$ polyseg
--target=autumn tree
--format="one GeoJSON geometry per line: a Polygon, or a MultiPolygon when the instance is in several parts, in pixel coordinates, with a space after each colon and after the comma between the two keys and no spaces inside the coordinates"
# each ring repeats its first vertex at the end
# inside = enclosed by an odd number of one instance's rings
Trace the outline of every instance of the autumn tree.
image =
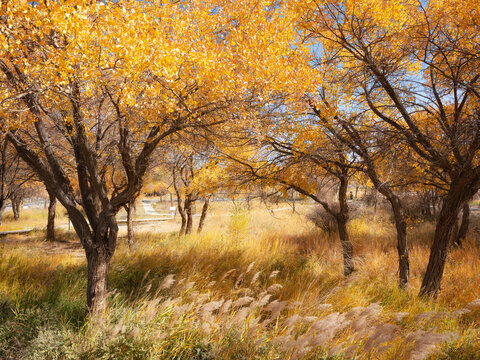
{"type": "Polygon", "coordinates": [[[32,179],[33,175],[26,165],[21,159],[7,140],[5,135],[0,132],[0,226],[1,224],[3,215],[8,201],[11,202],[15,220],[18,220],[19,214],[19,208],[23,199],[21,195],[23,188],[27,182],[32,179]]]}
{"type": "Polygon", "coordinates": [[[171,174],[172,180],[172,186],[176,194],[178,211],[181,217],[180,236],[191,234],[193,229],[193,207],[198,200],[203,200],[202,210],[201,211],[197,229],[197,233],[201,233],[204,225],[209,207],[210,197],[218,190],[226,184],[226,177],[222,177],[223,173],[222,167],[216,164],[213,144],[198,136],[185,135],[181,138],[172,137],[172,144],[168,149],[166,165],[171,174]]]}
{"type": "Polygon", "coordinates": [[[357,170],[356,156],[338,140],[317,126],[307,113],[300,116],[292,116],[283,105],[274,109],[259,109],[257,116],[262,126],[257,126],[253,132],[251,128],[245,128],[242,134],[235,134],[240,147],[223,151],[226,158],[233,162],[231,173],[237,171],[236,181],[245,183],[257,181],[263,185],[279,189],[284,192],[287,198],[289,190],[294,190],[298,193],[313,200],[320,206],[335,220],[342,249],[345,276],[349,275],[354,271],[353,248],[347,228],[349,217],[349,207],[347,201],[347,192],[350,179],[357,170]],[[333,183],[337,186],[336,201],[332,201],[325,193],[325,185],[333,183]]]}
{"type": "Polygon", "coordinates": [[[472,198],[480,186],[480,167],[478,161],[478,153],[480,149],[479,102],[480,96],[479,65],[476,46],[480,32],[476,2],[465,3],[456,1],[422,2],[403,0],[384,2],[369,0],[337,2],[333,1],[312,1],[303,8],[305,14],[303,28],[322,55],[322,65],[328,64],[342,81],[333,85],[342,87],[343,95],[341,99],[342,107],[358,113],[362,111],[370,112],[380,120],[382,127],[410,147],[433,171],[444,172],[447,178],[447,191],[438,217],[429,261],[419,294],[436,296],[439,290],[453,228],[460,210],[465,202],[472,198]]]}
{"type": "Polygon", "coordinates": [[[297,64],[296,54],[308,50],[300,43],[292,47],[295,36],[291,11],[275,2],[252,3],[241,1],[206,1],[170,2],[125,0],[113,2],[72,0],[33,2],[13,0],[1,3],[0,26],[0,93],[2,97],[0,113],[2,128],[20,156],[33,170],[66,209],[86,253],[88,268],[87,305],[90,311],[99,311],[106,305],[109,264],[115,251],[118,228],[115,214],[139,194],[155,148],[171,135],[188,129],[194,131],[220,125],[229,120],[217,115],[219,110],[229,108],[232,113],[241,114],[244,93],[267,96],[286,87],[303,86],[292,74],[297,64]],[[121,171],[121,180],[112,190],[107,179],[115,177],[115,171],[121,171]]]}
{"type": "MultiPolygon", "coordinates": [[[[329,133],[358,156],[357,168],[367,176],[377,191],[381,193],[390,203],[393,215],[396,231],[397,242],[399,285],[403,288],[407,288],[409,281],[409,260],[407,238],[407,224],[405,210],[398,189],[406,174],[399,174],[399,171],[394,169],[400,162],[399,156],[404,150],[400,144],[400,149],[391,146],[392,140],[389,136],[377,131],[374,126],[370,126],[359,120],[358,116],[346,116],[336,111],[332,117],[332,109],[323,94],[320,98],[321,105],[317,105],[309,101],[314,115],[329,133]],[[401,179],[400,183],[394,179],[401,179]],[[384,169],[387,163],[389,168],[384,169]]],[[[408,162],[404,156],[402,161],[402,169],[408,169],[408,162]]]]}

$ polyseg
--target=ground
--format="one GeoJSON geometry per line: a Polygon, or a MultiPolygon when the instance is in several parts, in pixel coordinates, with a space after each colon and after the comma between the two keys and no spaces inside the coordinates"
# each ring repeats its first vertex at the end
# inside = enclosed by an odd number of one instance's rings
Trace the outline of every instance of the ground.
{"type": "MultiPolygon", "coordinates": [[[[480,273],[479,269],[480,249],[475,231],[471,231],[464,248],[451,250],[438,300],[417,298],[417,294],[427,261],[433,225],[428,223],[412,224],[409,230],[411,262],[411,283],[407,292],[398,288],[394,229],[387,214],[364,211],[349,223],[349,229],[354,243],[356,272],[347,279],[343,279],[341,253],[337,238],[320,232],[305,216],[312,212],[313,205],[308,203],[297,204],[296,214],[286,202],[268,207],[254,202],[249,210],[244,202],[215,202],[203,235],[177,238],[178,219],[138,226],[134,250],[128,250],[123,226],[110,274],[110,307],[101,319],[91,319],[85,311],[86,266],[83,252],[74,234],[65,228],[66,220],[59,211],[58,243],[46,243],[44,231],[0,239],[0,358],[5,359],[310,359],[480,359],[480,273]]],[[[16,228],[33,218],[40,225],[44,209],[30,209],[16,228]]],[[[156,216],[146,213],[140,201],[137,205],[137,217],[156,216]]],[[[155,211],[162,215],[170,204],[153,205],[155,211]]],[[[11,221],[7,218],[2,228],[13,229],[11,221]]]]}

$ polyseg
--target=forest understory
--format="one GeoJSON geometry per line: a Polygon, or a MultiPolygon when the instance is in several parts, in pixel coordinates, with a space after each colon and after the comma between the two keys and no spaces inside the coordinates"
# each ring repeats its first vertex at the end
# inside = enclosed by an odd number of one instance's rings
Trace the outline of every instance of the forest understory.
{"type": "Polygon", "coordinates": [[[349,226],[355,253],[354,260],[356,271],[345,279],[342,270],[342,255],[337,236],[318,229],[304,217],[312,211],[312,206],[298,206],[295,215],[288,209],[273,212],[257,205],[250,210],[243,206],[233,206],[229,208],[214,206],[204,234],[180,237],[175,233],[158,233],[137,230],[134,248],[130,250],[123,235],[119,241],[119,248],[112,261],[108,307],[99,319],[88,315],[85,307],[86,263],[74,234],[61,229],[56,243],[44,242],[44,232],[0,239],[0,358],[5,359],[393,359],[478,359],[480,355],[479,235],[474,231],[479,219],[473,215],[471,230],[462,248],[453,249],[448,259],[438,300],[417,297],[426,264],[434,226],[427,222],[409,225],[411,276],[409,290],[398,288],[397,260],[394,228],[387,215],[380,211],[374,217],[371,211],[351,220],[349,226]]]}

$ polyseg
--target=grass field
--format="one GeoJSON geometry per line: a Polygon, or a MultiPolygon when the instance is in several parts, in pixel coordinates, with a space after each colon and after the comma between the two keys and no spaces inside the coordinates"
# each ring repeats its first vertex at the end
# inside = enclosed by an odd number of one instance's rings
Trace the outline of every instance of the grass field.
{"type": "MultiPolygon", "coordinates": [[[[394,240],[394,229],[386,217],[365,215],[351,221],[349,227],[354,245],[356,272],[346,280],[342,277],[342,259],[338,240],[319,232],[305,217],[312,207],[299,205],[299,213],[293,214],[284,203],[272,212],[258,205],[248,210],[243,203],[214,203],[204,234],[180,238],[173,232],[179,226],[177,221],[166,226],[167,232],[151,232],[151,226],[137,232],[135,248],[130,251],[122,234],[110,271],[110,306],[101,319],[90,319],[85,311],[86,264],[73,234],[62,230],[59,234],[60,243],[53,245],[43,242],[43,232],[0,240],[0,359],[393,359],[480,359],[480,301],[480,249],[475,233],[471,233],[464,248],[453,250],[449,256],[440,294],[437,302],[417,297],[428,254],[433,228],[432,224],[418,224],[410,229],[411,285],[407,292],[399,290],[396,284],[397,257],[394,240]]],[[[7,218],[2,228],[10,226],[7,218]]]]}

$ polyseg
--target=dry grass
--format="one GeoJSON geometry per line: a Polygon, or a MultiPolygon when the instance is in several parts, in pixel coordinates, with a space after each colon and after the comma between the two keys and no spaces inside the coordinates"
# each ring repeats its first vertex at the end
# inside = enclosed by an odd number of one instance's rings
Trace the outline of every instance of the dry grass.
{"type": "MultiPolygon", "coordinates": [[[[37,228],[43,228],[46,226],[47,218],[47,209],[25,209],[21,211],[20,219],[17,221],[14,220],[11,210],[8,210],[4,213],[0,227],[0,232],[5,231],[26,229],[37,228]]],[[[68,221],[65,209],[59,205],[56,211],[56,225],[67,225],[68,221]]]]}
{"type": "MultiPolygon", "coordinates": [[[[121,238],[112,266],[110,280],[112,291],[109,309],[101,320],[90,320],[84,313],[85,260],[60,253],[46,254],[41,243],[4,244],[0,251],[0,325],[0,348],[0,358],[68,359],[347,359],[480,359],[480,306],[472,301],[479,298],[480,273],[479,268],[480,251],[472,234],[464,249],[453,250],[449,257],[442,288],[437,303],[416,297],[427,260],[432,228],[429,224],[418,225],[410,231],[412,283],[407,293],[396,287],[397,260],[393,226],[379,215],[374,223],[368,217],[352,220],[350,227],[356,253],[356,272],[346,280],[342,276],[342,259],[338,241],[317,231],[300,215],[287,210],[274,211],[275,217],[259,205],[248,211],[242,207],[223,204],[214,209],[204,234],[179,239],[173,234],[142,233],[132,253],[121,238]]],[[[299,212],[307,213],[308,207],[304,206],[299,212]]]]}

